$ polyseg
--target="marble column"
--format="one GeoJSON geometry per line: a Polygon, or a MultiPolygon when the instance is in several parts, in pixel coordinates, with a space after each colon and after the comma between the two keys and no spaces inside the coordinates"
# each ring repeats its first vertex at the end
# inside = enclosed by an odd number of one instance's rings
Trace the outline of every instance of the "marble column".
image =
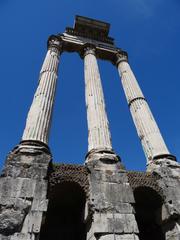
{"type": "Polygon", "coordinates": [[[128,62],[127,52],[119,51],[116,55],[116,63],[121,78],[122,84],[132,116],[139,137],[148,162],[152,160],[166,157],[171,156],[162,136],[155,120],[153,116],[146,100],[134,75],[128,62]]]}
{"type": "Polygon", "coordinates": [[[95,48],[88,47],[84,49],[84,62],[85,84],[85,92],[87,112],[88,128],[88,151],[94,151],[105,150],[112,151],[111,137],[109,127],[109,125],[105,108],[104,96],[98,66],[96,57],[95,48]]]}
{"type": "Polygon", "coordinates": [[[43,143],[48,144],[48,140],[51,121],[53,107],[56,88],[56,83],[58,75],[59,56],[62,50],[62,43],[60,39],[53,35],[49,38],[48,43],[48,50],[43,64],[40,73],[38,86],[34,96],[34,98],[27,117],[26,124],[22,138],[22,141],[27,141],[31,140],[35,141],[39,141],[43,143]]]}

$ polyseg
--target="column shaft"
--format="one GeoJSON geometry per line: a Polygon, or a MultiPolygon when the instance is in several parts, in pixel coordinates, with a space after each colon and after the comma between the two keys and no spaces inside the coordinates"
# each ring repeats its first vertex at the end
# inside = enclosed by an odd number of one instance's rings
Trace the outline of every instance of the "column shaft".
{"type": "Polygon", "coordinates": [[[25,129],[23,135],[22,140],[31,140],[40,141],[46,144],[48,143],[49,132],[52,113],[54,101],[56,86],[57,77],[58,71],[59,60],[61,41],[60,43],[58,39],[54,38],[49,41],[49,48],[46,55],[44,62],[41,69],[40,74],[38,86],[30,109],[27,117],[25,129]]]}
{"type": "Polygon", "coordinates": [[[109,125],[106,113],[105,106],[103,91],[97,62],[95,55],[95,51],[96,50],[87,48],[85,52],[84,60],[85,72],[85,87],[86,105],[87,109],[88,131],[88,150],[90,151],[94,149],[103,149],[112,150],[111,138],[109,129],[109,125]]]}
{"type": "Polygon", "coordinates": [[[165,143],[158,127],[155,120],[145,99],[143,94],[133,73],[129,65],[125,56],[119,56],[117,64],[119,73],[121,78],[122,84],[132,116],[135,125],[137,130],[138,135],[140,139],[146,156],[148,161],[162,155],[170,155],[170,154],[165,143]]]}

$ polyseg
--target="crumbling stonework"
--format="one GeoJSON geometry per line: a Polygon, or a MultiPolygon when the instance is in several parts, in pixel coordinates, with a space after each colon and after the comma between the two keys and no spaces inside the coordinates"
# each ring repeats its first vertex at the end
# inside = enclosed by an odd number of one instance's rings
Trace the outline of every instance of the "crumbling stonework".
{"type": "Polygon", "coordinates": [[[89,228],[87,231],[87,239],[101,239],[105,240],[118,239],[124,239],[131,240],[138,239],[138,229],[134,214],[132,205],[134,202],[133,192],[128,182],[128,178],[126,172],[122,167],[121,162],[114,161],[98,160],[95,159],[87,162],[87,167],[90,172],[89,176],[90,192],[90,196],[88,204],[90,211],[91,217],[89,217],[89,228]]]}
{"type": "Polygon", "coordinates": [[[165,197],[163,193],[163,192],[162,188],[158,185],[157,180],[160,178],[157,175],[153,174],[150,172],[142,172],[132,171],[128,171],[127,174],[130,185],[132,188],[134,190],[140,187],[147,187],[152,189],[160,195],[163,200],[165,197]]]}
{"type": "Polygon", "coordinates": [[[85,194],[87,199],[88,199],[89,195],[89,185],[88,176],[89,172],[87,168],[86,167],[82,165],[64,164],[53,164],[53,165],[49,180],[49,193],[51,196],[51,193],[56,185],[57,185],[64,182],[73,182],[78,184],[83,190],[85,194]]]}
{"type": "Polygon", "coordinates": [[[51,155],[47,147],[41,144],[29,143],[23,143],[13,150],[8,156],[5,167],[0,178],[0,239],[5,240],[33,240],[38,239],[40,231],[43,214],[47,209],[48,202],[47,198],[48,170],[49,164],[51,160],[51,155]]]}
{"type": "Polygon", "coordinates": [[[161,159],[154,161],[151,162],[148,166],[147,171],[156,176],[158,176],[157,181],[158,186],[163,190],[163,194],[165,197],[162,214],[164,231],[166,234],[166,240],[179,240],[180,238],[180,164],[177,162],[173,160],[165,158],[166,159],[161,159]]]}
{"type": "Polygon", "coordinates": [[[76,15],[74,28],[67,28],[63,34],[51,35],[48,40],[48,51],[40,73],[39,83],[30,109],[21,143],[8,155],[5,167],[0,177],[0,240],[49,240],[53,239],[84,240],[180,240],[180,165],[170,153],[135,77],[128,62],[128,56],[126,52],[116,47],[113,38],[109,37],[110,24],[104,22],[76,15]],[[88,125],[88,152],[84,166],[63,164],[59,165],[52,165],[51,161],[52,157],[48,148],[49,132],[52,114],[58,72],[59,56],[63,51],[79,53],[84,58],[85,68],[85,82],[88,125]],[[97,58],[110,61],[117,66],[121,77],[122,83],[131,113],[148,162],[147,172],[127,172],[112,147],[108,120],[105,109],[105,103],[102,85],[98,69],[97,58]]]}
{"type": "Polygon", "coordinates": [[[128,172],[123,169],[121,162],[111,159],[103,161],[103,158],[87,162],[85,166],[60,164],[49,167],[51,156],[46,147],[42,145],[31,146],[21,145],[10,153],[7,159],[5,168],[0,178],[0,239],[9,240],[16,240],[39,239],[39,235],[43,217],[45,217],[48,203],[47,194],[52,198],[51,193],[55,186],[63,182],[75,182],[82,188],[86,195],[87,200],[84,220],[87,230],[87,239],[97,239],[110,240],[115,238],[121,240],[138,240],[139,232],[136,220],[134,207],[135,201],[133,191],[140,187],[145,187],[152,189],[160,195],[163,200],[162,215],[162,226],[166,236],[166,240],[175,240],[179,239],[179,176],[179,164],[176,162],[159,161],[149,166],[147,173],[137,172],[128,172]]]}

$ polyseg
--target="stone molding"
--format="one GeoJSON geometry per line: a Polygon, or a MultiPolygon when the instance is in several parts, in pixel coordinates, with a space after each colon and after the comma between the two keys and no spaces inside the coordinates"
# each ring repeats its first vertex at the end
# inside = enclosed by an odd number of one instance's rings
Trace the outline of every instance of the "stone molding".
{"type": "Polygon", "coordinates": [[[48,145],[40,141],[30,140],[26,140],[22,141],[14,148],[12,152],[22,152],[20,153],[25,152],[29,153],[28,152],[32,153],[35,152],[35,153],[41,151],[47,153],[51,155],[51,153],[50,149],[48,145]]]}
{"type": "Polygon", "coordinates": [[[80,49],[79,54],[80,56],[83,60],[85,56],[89,54],[93,54],[96,58],[97,53],[96,50],[96,46],[95,45],[85,44],[81,50],[80,49]]]}
{"type": "Polygon", "coordinates": [[[53,48],[57,49],[61,54],[63,51],[63,43],[62,39],[58,36],[54,35],[52,35],[48,38],[47,47],[48,45],[48,49],[53,49],[51,48],[55,49],[53,48]]]}
{"type": "Polygon", "coordinates": [[[92,55],[96,56],[96,49],[93,45],[92,47],[88,46],[90,47],[85,47],[84,50],[84,57],[89,54],[94,54],[92,55]]]}
{"type": "MultiPolygon", "coordinates": [[[[93,160],[99,160],[103,162],[105,161],[107,164],[107,162],[112,163],[117,162],[121,162],[121,160],[119,156],[113,151],[115,150],[110,149],[100,148],[98,149],[93,149],[89,151],[86,155],[85,160],[86,158],[86,162],[93,160]]],[[[122,169],[124,168],[122,165],[122,169]]]]}
{"type": "Polygon", "coordinates": [[[117,66],[118,66],[120,62],[124,62],[122,61],[128,62],[128,56],[127,52],[126,52],[122,50],[118,50],[116,54],[115,53],[115,58],[113,63],[117,66]]]}

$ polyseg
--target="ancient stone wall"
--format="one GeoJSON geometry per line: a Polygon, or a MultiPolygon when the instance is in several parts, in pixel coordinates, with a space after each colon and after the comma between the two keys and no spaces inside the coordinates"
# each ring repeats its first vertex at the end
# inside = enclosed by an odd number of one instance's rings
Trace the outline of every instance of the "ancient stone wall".
{"type": "Polygon", "coordinates": [[[40,232],[41,224],[44,212],[46,212],[48,203],[47,196],[48,173],[48,169],[51,159],[51,155],[47,148],[44,146],[38,144],[33,146],[20,145],[9,154],[7,158],[5,167],[0,177],[0,240],[37,240],[40,232]]]}
{"type": "Polygon", "coordinates": [[[87,240],[93,239],[93,240],[97,239],[108,240],[112,239],[133,240],[138,240],[138,229],[134,214],[132,205],[134,202],[133,192],[128,182],[128,178],[125,170],[123,170],[121,164],[118,162],[111,163],[100,161],[95,160],[87,162],[87,166],[90,172],[89,177],[90,187],[90,191],[89,208],[92,215],[91,220],[89,223],[89,229],[87,235],[87,240]]]}
{"type": "Polygon", "coordinates": [[[165,197],[163,206],[162,210],[163,226],[164,231],[166,234],[166,240],[179,240],[180,238],[180,165],[179,163],[175,161],[170,159],[164,158],[165,159],[161,159],[154,161],[152,161],[148,166],[148,172],[149,172],[155,176],[157,176],[157,183],[159,187],[163,190],[163,194],[165,197]]]}

